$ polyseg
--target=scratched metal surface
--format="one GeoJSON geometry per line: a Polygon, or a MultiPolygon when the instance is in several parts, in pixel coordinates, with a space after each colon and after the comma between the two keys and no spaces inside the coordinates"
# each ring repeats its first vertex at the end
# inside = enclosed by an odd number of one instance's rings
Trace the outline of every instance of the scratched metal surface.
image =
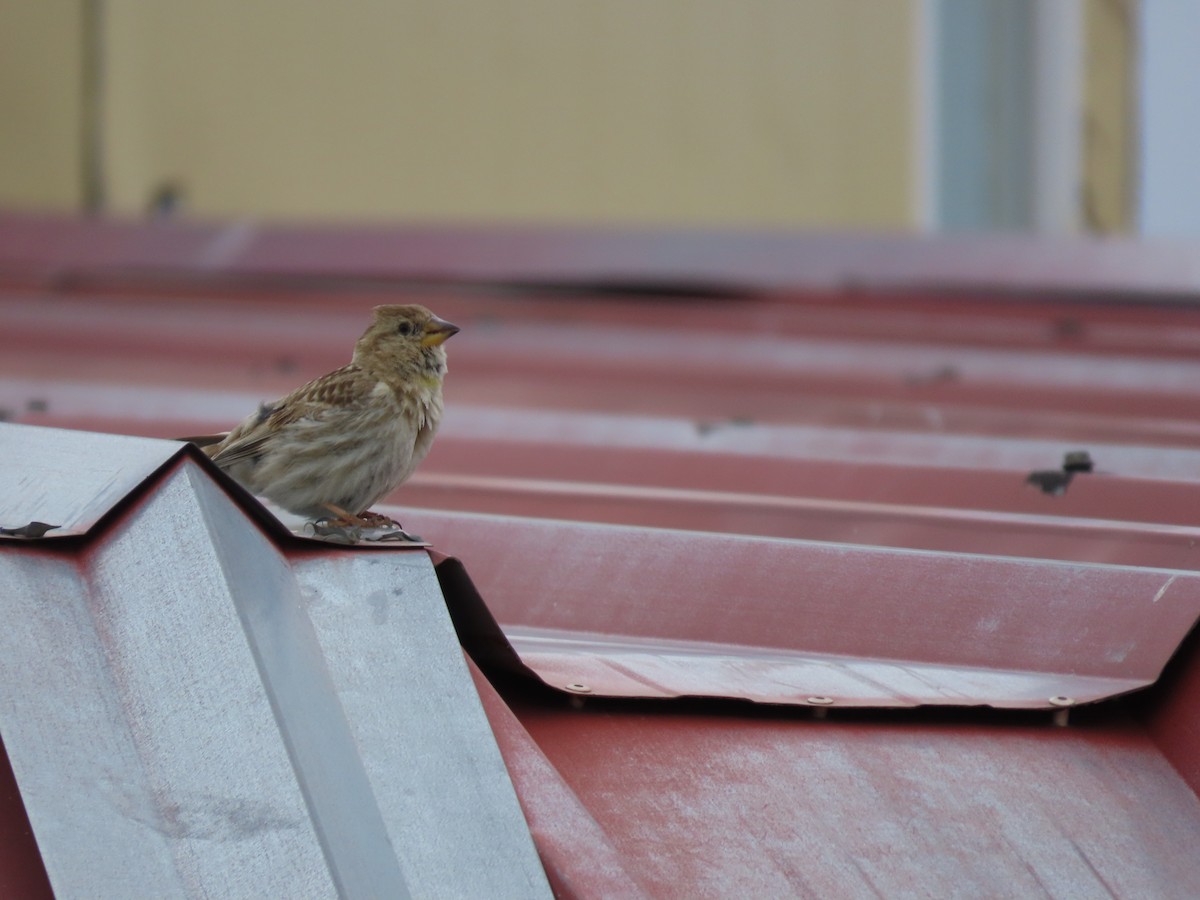
{"type": "MultiPolygon", "coordinates": [[[[736,714],[680,712],[673,715],[595,705],[572,712],[529,704],[517,709],[527,735],[564,780],[646,896],[901,897],[1152,897],[1185,900],[1200,891],[1200,860],[1194,850],[1200,829],[1200,802],[1138,725],[1052,729],[1043,725],[925,724],[890,721],[840,722],[834,713],[825,721],[736,714]]],[[[569,828],[582,829],[564,813],[569,828]]]]}
{"type": "MultiPolygon", "coordinates": [[[[51,540],[8,542],[0,548],[0,601],[6,626],[0,639],[0,729],[50,883],[58,896],[137,897],[151,884],[155,896],[548,896],[544,875],[464,662],[428,557],[423,551],[363,552],[294,542],[285,552],[188,456],[150,478],[141,497],[75,545],[51,540]]],[[[61,443],[56,490],[71,493],[73,464],[127,452],[124,442],[55,431],[42,437],[61,443]]]]}
{"type": "Polygon", "coordinates": [[[181,454],[182,446],[118,435],[107,435],[98,441],[92,453],[79,453],[79,441],[63,441],[63,435],[55,430],[11,424],[0,424],[0,456],[5,462],[0,468],[0,525],[13,529],[35,521],[57,526],[49,534],[54,537],[84,534],[125,497],[131,494],[154,473],[181,454]]]}

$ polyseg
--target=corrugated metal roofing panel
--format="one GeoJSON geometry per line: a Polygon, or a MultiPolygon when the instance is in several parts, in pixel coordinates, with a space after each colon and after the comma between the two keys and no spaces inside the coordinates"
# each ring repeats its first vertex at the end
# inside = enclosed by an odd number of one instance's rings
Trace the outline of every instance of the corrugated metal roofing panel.
{"type": "MultiPolygon", "coordinates": [[[[521,722],[649,896],[796,897],[1002,896],[1191,898],[1200,890],[1200,859],[1194,851],[1200,828],[1200,804],[1139,728],[1119,725],[1053,729],[1042,726],[902,722],[893,719],[813,722],[734,710],[662,712],[595,703],[573,711],[527,702],[519,706],[521,722]]],[[[598,896],[586,887],[577,896],[598,896]]]]}
{"type": "MultiPolygon", "coordinates": [[[[1158,523],[1170,517],[1185,518],[1199,490],[1180,491],[1170,499],[1168,509],[1153,525],[1135,520],[1152,517],[1151,504],[1177,484],[1166,482],[1141,491],[1141,483],[1121,484],[1108,496],[1135,495],[1138,501],[1127,510],[1106,506],[1083,485],[1073,488],[1087,505],[1134,521],[1056,515],[1048,497],[1042,512],[1001,512],[993,508],[940,507],[917,502],[881,502],[786,496],[770,493],[674,488],[527,478],[497,478],[430,472],[416,479],[399,496],[410,504],[401,515],[423,516],[419,508],[570,520],[920,550],[1173,569],[1196,570],[1200,565],[1200,527],[1158,523]]],[[[1009,493],[1032,493],[1019,476],[1009,475],[1009,493]]],[[[915,487],[920,485],[920,470],[905,470],[896,474],[915,487]]]]}
{"type": "Polygon", "coordinates": [[[1200,308],[1174,294],[1196,290],[1194,252],[1123,244],[603,234],[476,229],[208,230],[186,224],[159,250],[132,225],[113,226],[87,249],[88,225],[44,230],[0,271],[0,406],[21,421],[169,435],[216,430],[307,378],[342,364],[372,304],[421,301],[465,327],[452,349],[445,428],[419,476],[393,496],[409,526],[458,556],[523,653],[565,694],[501,678],[479,688],[555,890],[567,896],[800,894],[1013,892],[1195,896],[1199,875],[1188,849],[1200,832],[1197,641],[1183,638],[1194,619],[1200,398],[1193,387],[1200,308]],[[848,702],[1001,703],[1048,708],[1150,685],[1151,689],[1072,712],[1073,729],[1050,729],[1050,716],[944,707],[937,714],[839,709],[848,702]],[[1097,468],[1052,498],[1023,483],[1030,470],[1057,468],[1068,450],[1089,450],[1097,468]],[[697,701],[605,700],[603,687],[641,697],[702,691],[795,703],[825,711],[697,701]],[[472,277],[511,282],[504,287],[463,284],[472,277]]]}
{"type": "Polygon", "coordinates": [[[639,885],[637,873],[628,865],[584,804],[541,750],[494,686],[473,663],[471,667],[482,701],[520,797],[523,809],[556,897],[580,897],[584,896],[633,898],[648,896],[639,885]]]}
{"type": "Polygon", "coordinates": [[[321,226],[261,227],[249,224],[208,225],[185,221],[100,221],[0,213],[0,267],[61,273],[100,267],[117,270],[164,268],[315,277],[441,279],[514,282],[531,281],[602,285],[727,285],[763,288],[818,287],[851,290],[874,286],[964,286],[1049,291],[1143,292],[1166,296],[1200,289],[1200,267],[1188,242],[1009,235],[926,237],[887,235],[729,231],[676,231],[561,226],[321,226]]]}
{"type": "MultiPolygon", "coordinates": [[[[1144,345],[1134,353],[1105,350],[1083,353],[1073,344],[1033,349],[931,344],[928,339],[831,338],[777,327],[775,317],[804,304],[764,299],[729,303],[745,320],[693,321],[692,311],[677,301],[673,324],[655,312],[627,311],[624,323],[580,326],[584,309],[604,310],[605,303],[560,300],[565,320],[543,301],[533,311],[519,298],[430,296],[418,293],[391,298],[421,300],[465,323],[447,392],[455,405],[536,407],[667,416],[710,431],[745,422],[923,433],[1014,436],[1200,447],[1190,386],[1198,370],[1186,355],[1164,358],[1144,345]]],[[[237,302],[155,296],[82,301],[77,296],[32,303],[28,293],[0,294],[7,371],[18,378],[65,382],[60,356],[69,355],[75,381],[178,389],[195,394],[197,385],[275,397],[302,380],[343,364],[374,296],[338,303],[262,301],[237,302]]],[[[850,309],[841,316],[863,318],[871,311],[850,309]]],[[[1162,342],[1179,329],[1163,327],[1162,342]]],[[[125,403],[139,406],[135,389],[125,403]]]]}
{"type": "MultiPolygon", "coordinates": [[[[548,313],[526,322],[510,304],[504,318],[486,314],[495,297],[456,298],[481,325],[455,352],[450,391],[493,391],[498,373],[527,372],[526,386],[550,382],[580,399],[585,411],[566,410],[537,393],[514,392],[524,407],[451,403],[439,443],[423,471],[393,498],[415,507],[561,518],[832,543],[850,555],[849,567],[867,565],[871,547],[923,552],[900,557],[953,567],[956,556],[1015,557],[1015,562],[987,561],[997,572],[1050,560],[1073,564],[1102,563],[1149,571],[1145,596],[1155,597],[1165,577],[1191,578],[1199,532],[1191,520],[1200,452],[1186,448],[1089,444],[1102,472],[1079,479],[1067,498],[1047,498],[1022,483],[1030,469],[1055,466],[1073,445],[1060,440],[836,428],[804,423],[804,409],[782,422],[618,415],[585,410],[600,395],[629,399],[633,383],[674,384],[678,397],[661,401],[664,408],[721,409],[705,364],[721,352],[733,353],[734,380],[742,393],[778,383],[781,397],[800,391],[795,379],[815,366],[844,381],[867,364],[908,390],[904,377],[937,347],[919,344],[875,350],[873,345],[756,335],[755,315],[735,317],[737,340],[718,330],[633,321],[580,330],[582,299],[569,301],[563,321],[548,313]],[[629,382],[607,385],[615,374],[629,382]]],[[[206,315],[195,301],[117,300],[114,321],[70,298],[52,304],[46,317],[23,307],[17,319],[27,338],[61,354],[97,328],[170,371],[185,356],[185,373],[196,373],[234,348],[253,360],[262,330],[277,318],[277,304],[219,304],[220,316],[206,315]],[[177,335],[192,320],[209,324],[185,330],[197,342],[181,353],[177,335]]],[[[142,388],[135,370],[132,387],[8,378],[3,399],[25,417],[66,424],[118,422],[179,433],[229,424],[264,397],[247,392],[213,392],[166,384],[142,388]]],[[[1131,378],[1150,393],[1163,392],[1161,368],[1179,369],[1180,408],[1188,406],[1188,361],[1126,360],[1098,380],[1087,375],[1107,356],[959,348],[956,366],[980,365],[1013,391],[1032,378],[1107,398],[1131,378]]],[[[349,344],[358,325],[351,313],[304,306],[271,343],[272,353],[311,353],[313,328],[334,322],[349,344]]],[[[543,634],[540,658],[551,673],[578,663],[562,646],[587,647],[575,655],[603,656],[595,645],[558,640],[559,651],[546,653],[552,641],[543,634]]],[[[1028,704],[1054,696],[1039,688],[988,688],[975,701],[1028,704]]],[[[1133,680],[1076,690],[1080,697],[1103,697],[1151,682],[1167,656],[1133,680]]],[[[266,367],[249,380],[283,391],[299,378],[266,367]]],[[[741,678],[729,694],[777,699],[782,693],[741,678]]],[[[665,693],[715,692],[696,688],[701,656],[681,654],[693,660],[691,674],[665,693]]],[[[863,648],[824,647],[818,642],[803,649],[811,655],[852,655],[863,648]]],[[[688,640],[710,643],[709,663],[727,636],[714,629],[688,640]]],[[[888,702],[930,702],[922,692],[897,688],[888,702]]],[[[843,688],[833,692],[864,703],[889,694],[843,688]]],[[[971,691],[937,689],[928,695],[970,702],[971,691]]],[[[469,528],[444,533],[452,551],[469,528]]],[[[926,647],[909,662],[938,665],[926,647]]],[[[609,656],[631,650],[610,635],[609,656]]],[[[887,656],[876,648],[864,654],[872,666],[887,656]]],[[[611,690],[625,695],[636,690],[628,679],[611,690]]],[[[718,666],[726,680],[737,654],[718,666]]],[[[1123,422],[1138,417],[1126,409],[1113,414],[1123,422]]],[[[664,645],[659,655],[681,656],[664,645]]],[[[738,300],[742,314],[754,304],[738,300]]],[[[987,602],[1003,605],[999,592],[987,602]]]]}
{"type": "Polygon", "coordinates": [[[785,704],[855,706],[971,705],[1050,709],[1098,700],[1152,684],[1200,615],[1200,573],[892,550],[874,547],[444,513],[422,510],[410,513],[437,546],[455,547],[523,662],[554,688],[592,695],[635,697],[715,696],[785,704]],[[513,546],[546,548],[538,567],[531,569],[510,551],[513,546]]]}
{"type": "Polygon", "coordinates": [[[1196,631],[1176,655],[1167,673],[1151,694],[1143,714],[1147,724],[1148,733],[1169,761],[1182,776],[1196,795],[1200,798],[1200,651],[1200,631],[1196,631]]]}
{"type": "MultiPolygon", "coordinates": [[[[545,881],[452,630],[429,558],[419,550],[357,552],[265,533],[226,492],[208,464],[187,451],[153,474],[141,493],[79,544],[45,540],[0,545],[0,598],[8,626],[0,637],[0,727],[51,882],[57,894],[131,896],[151,885],[158,895],[285,896],[545,896],[545,881]]],[[[1,425],[10,449],[29,439],[61,465],[54,491],[72,493],[72,472],[92,460],[125,473],[122,457],[161,453],[164,443],[1,425]]]]}

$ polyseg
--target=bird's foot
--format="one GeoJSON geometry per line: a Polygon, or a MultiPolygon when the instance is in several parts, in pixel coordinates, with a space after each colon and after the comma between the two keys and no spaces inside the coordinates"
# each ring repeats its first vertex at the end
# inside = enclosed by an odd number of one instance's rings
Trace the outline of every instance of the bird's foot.
{"type": "Polygon", "coordinates": [[[356,544],[363,538],[363,528],[350,522],[341,520],[337,517],[323,517],[305,523],[305,532],[322,539],[337,543],[356,544]]]}
{"type": "Polygon", "coordinates": [[[360,513],[354,517],[357,522],[366,527],[402,528],[400,523],[388,516],[368,510],[360,513]]]}
{"type": "Polygon", "coordinates": [[[364,539],[380,541],[397,541],[415,543],[424,543],[423,539],[419,536],[407,533],[399,522],[388,516],[367,510],[358,514],[356,519],[364,524],[364,539]]]}
{"type": "Polygon", "coordinates": [[[325,517],[309,523],[314,535],[325,539],[347,543],[356,543],[361,540],[376,541],[398,541],[414,543],[424,543],[420,537],[406,533],[400,523],[388,516],[368,510],[355,515],[331,504],[325,505],[334,515],[330,517],[325,517]]]}

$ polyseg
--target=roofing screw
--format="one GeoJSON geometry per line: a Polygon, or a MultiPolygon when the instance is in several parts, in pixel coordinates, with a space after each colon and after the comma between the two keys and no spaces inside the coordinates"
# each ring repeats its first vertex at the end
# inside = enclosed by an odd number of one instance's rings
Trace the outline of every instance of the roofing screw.
{"type": "Polygon", "coordinates": [[[592,689],[585,684],[576,682],[577,683],[570,683],[565,685],[565,689],[577,693],[591,693],[592,689]]]}
{"type": "Polygon", "coordinates": [[[1048,698],[1048,702],[1053,706],[1058,707],[1053,716],[1053,724],[1058,727],[1066,727],[1069,723],[1070,708],[1075,704],[1074,698],[1059,695],[1048,698]]]}
{"type": "Polygon", "coordinates": [[[812,710],[813,718],[818,719],[823,719],[827,717],[828,711],[827,707],[833,704],[833,698],[825,696],[810,696],[805,701],[810,705],[816,707],[812,710]]]}

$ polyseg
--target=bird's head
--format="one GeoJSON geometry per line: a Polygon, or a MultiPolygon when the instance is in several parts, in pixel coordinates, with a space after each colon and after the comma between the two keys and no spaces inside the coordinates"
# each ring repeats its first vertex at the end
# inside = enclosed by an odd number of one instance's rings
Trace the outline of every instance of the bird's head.
{"type": "Polygon", "coordinates": [[[394,374],[403,377],[435,376],[440,379],[445,370],[446,355],[443,343],[460,330],[457,326],[439,318],[424,306],[413,304],[409,305],[386,305],[375,307],[373,320],[355,346],[354,362],[363,368],[381,375],[394,374]]]}

